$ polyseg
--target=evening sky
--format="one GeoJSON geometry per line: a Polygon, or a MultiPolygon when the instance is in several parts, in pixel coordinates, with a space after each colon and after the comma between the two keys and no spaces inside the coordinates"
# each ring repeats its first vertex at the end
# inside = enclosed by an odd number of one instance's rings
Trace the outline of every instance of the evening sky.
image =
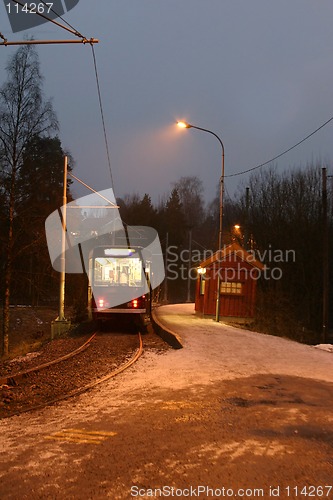
{"type": "MultiPolygon", "coordinates": [[[[116,197],[123,197],[126,193],[150,194],[155,204],[169,194],[172,183],[182,176],[197,176],[202,180],[207,202],[215,196],[221,171],[221,148],[214,136],[195,130],[180,130],[175,125],[176,120],[184,119],[198,126],[210,129],[221,137],[225,150],[225,176],[252,168],[274,157],[295,144],[333,116],[333,32],[332,27],[333,3],[328,0],[81,0],[64,18],[87,38],[96,37],[100,42],[94,46],[116,197]]],[[[75,174],[97,190],[112,187],[110,177],[98,99],[91,45],[73,45],[44,45],[38,47],[46,97],[51,97],[60,123],[60,138],[75,160],[75,174]]],[[[330,163],[333,157],[332,146],[333,121],[298,147],[273,163],[279,171],[318,161],[330,163]]],[[[75,39],[72,35],[50,23],[13,35],[4,5],[0,3],[0,30],[11,42],[31,35],[36,39],[75,39]]],[[[0,85],[6,80],[5,65],[17,47],[0,47],[0,85]]],[[[232,196],[241,181],[246,186],[248,174],[226,178],[227,195],[232,196]]],[[[89,194],[75,183],[74,190],[78,195],[89,194]]]]}

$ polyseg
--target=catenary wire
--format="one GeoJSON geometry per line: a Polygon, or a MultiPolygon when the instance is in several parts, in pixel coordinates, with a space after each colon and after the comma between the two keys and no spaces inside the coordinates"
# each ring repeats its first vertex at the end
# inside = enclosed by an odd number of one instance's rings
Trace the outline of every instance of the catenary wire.
{"type": "Polygon", "coordinates": [[[233,203],[233,201],[226,186],[224,186],[224,191],[225,197],[230,201],[228,202],[233,203]]]}
{"type": "MultiPolygon", "coordinates": [[[[111,185],[114,192],[114,186],[112,170],[111,165],[110,154],[107,136],[104,115],[103,106],[100,88],[97,64],[95,52],[93,44],[91,43],[92,52],[96,82],[100,110],[102,123],[104,137],[107,156],[109,172],[110,173],[111,185]]],[[[72,26],[64,20],[59,16],[64,22],[74,30],[76,34],[82,38],[85,38],[72,26]]],[[[52,11],[57,15],[57,12],[52,11]]],[[[41,1],[45,4],[43,0],[41,1]]],[[[49,20],[52,22],[54,20],[49,20]]]]}
{"type": "Polygon", "coordinates": [[[98,96],[102,122],[105,143],[107,155],[109,171],[110,172],[111,184],[113,191],[115,191],[114,189],[114,185],[111,165],[109,149],[105,123],[103,107],[100,89],[97,65],[95,52],[93,44],[91,44],[94,66],[96,80],[98,96]]]}
{"type": "MultiPolygon", "coordinates": [[[[32,13],[47,20],[47,21],[51,22],[56,25],[83,39],[86,39],[74,28],[70,29],[65,26],[61,25],[61,24],[42,13],[37,11],[33,11],[32,13]]],[[[23,7],[27,6],[27,10],[28,8],[30,13],[31,7],[26,4],[23,3],[18,0],[12,0],[14,3],[19,5],[23,7]]],[[[69,26],[71,25],[65,21],[65,23],[69,26]]],[[[45,6],[45,2],[42,0],[41,1],[45,6]]],[[[57,16],[59,15],[57,14],[53,11],[57,16]]],[[[62,19],[60,15],[59,17],[62,19]]]]}
{"type": "Polygon", "coordinates": [[[328,124],[333,120],[333,116],[330,119],[325,122],[319,127],[300,141],[294,145],[273,158],[263,163],[251,168],[237,173],[231,174],[226,175],[225,177],[233,177],[245,174],[246,173],[253,171],[262,167],[268,164],[281,157],[295,148],[304,142],[324,127],[328,124]]]}
{"type": "MultiPolygon", "coordinates": [[[[74,27],[60,15],[51,7],[50,11],[52,12],[60,19],[69,27],[73,30],[73,34],[81,38],[86,38],[74,27]]],[[[48,6],[46,2],[44,0],[40,0],[40,2],[46,6],[48,6]]],[[[36,12],[37,14],[39,13],[37,12],[36,12]]]]}
{"type": "MultiPolygon", "coordinates": [[[[332,117],[300,141],[286,150],[267,161],[249,169],[237,173],[225,175],[226,178],[242,175],[260,168],[276,160],[294,149],[307,140],[332,121],[333,117],[332,117]]],[[[91,43],[94,66],[97,87],[100,110],[107,155],[109,169],[112,187],[114,189],[113,177],[112,172],[109,149],[106,131],[104,115],[102,102],[99,81],[96,59],[94,48],[92,43],[91,43]]],[[[86,38],[52,8],[50,10],[66,24],[72,29],[69,29],[44,15],[40,13],[36,12],[35,13],[62,28],[85,40],[86,38]]],[[[22,6],[23,4],[18,0],[11,0],[22,6]]],[[[45,5],[47,4],[42,0],[40,1],[45,5]]]]}
{"type": "MultiPolygon", "coordinates": [[[[96,81],[98,97],[102,123],[104,137],[107,156],[108,164],[109,171],[111,180],[111,185],[114,192],[114,184],[111,164],[109,147],[108,142],[106,130],[102,100],[99,81],[96,57],[93,44],[90,43],[92,49],[92,53],[94,66],[94,70],[96,81]]],[[[49,21],[81,38],[86,40],[86,38],[52,8],[51,9],[52,12],[70,27],[70,29],[65,26],[63,26],[52,19],[51,19],[46,16],[36,12],[36,14],[48,20],[49,21]]],[[[19,0],[12,0],[16,3],[23,5],[19,0]]],[[[40,1],[45,5],[47,4],[42,0],[40,1]]]]}

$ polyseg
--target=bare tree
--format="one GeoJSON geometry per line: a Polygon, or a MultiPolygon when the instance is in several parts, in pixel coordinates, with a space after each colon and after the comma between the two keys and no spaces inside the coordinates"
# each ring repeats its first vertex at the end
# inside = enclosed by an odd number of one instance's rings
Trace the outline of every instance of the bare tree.
{"type": "Polygon", "coordinates": [[[195,227],[199,226],[203,219],[204,215],[204,206],[202,194],[203,194],[203,187],[202,182],[197,176],[189,176],[185,177],[181,177],[176,183],[172,184],[177,191],[182,205],[187,227],[195,227]]]}
{"type": "Polygon", "coordinates": [[[253,234],[253,243],[259,258],[263,258],[268,269],[278,268],[282,274],[273,278],[267,273],[268,279],[261,281],[262,299],[261,303],[262,317],[270,327],[270,331],[286,334],[289,325],[288,335],[293,335],[299,340],[316,341],[315,335],[321,328],[322,273],[321,269],[322,253],[322,212],[321,189],[321,168],[320,164],[286,170],[281,174],[273,168],[251,175],[249,182],[249,205],[247,214],[245,192],[240,200],[244,220],[249,222],[248,232],[253,234]]]}
{"type": "Polygon", "coordinates": [[[35,48],[31,45],[24,45],[10,58],[7,67],[8,81],[0,88],[0,141],[1,157],[0,174],[6,199],[7,217],[7,238],[5,256],[4,298],[3,317],[2,350],[4,355],[8,355],[9,345],[9,319],[10,289],[12,270],[12,252],[14,237],[14,222],[16,210],[17,194],[16,186],[19,173],[22,164],[23,154],[26,146],[35,135],[46,136],[58,129],[58,123],[50,101],[44,101],[42,93],[42,78],[38,55],[35,48]]]}

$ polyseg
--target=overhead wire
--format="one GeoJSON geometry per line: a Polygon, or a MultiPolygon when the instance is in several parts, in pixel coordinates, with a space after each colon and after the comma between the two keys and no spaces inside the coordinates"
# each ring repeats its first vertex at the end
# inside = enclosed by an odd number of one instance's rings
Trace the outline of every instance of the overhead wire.
{"type": "MultiPolygon", "coordinates": [[[[93,44],[90,42],[92,52],[96,82],[101,116],[104,137],[111,183],[113,189],[114,191],[114,185],[111,164],[109,148],[107,137],[102,100],[100,88],[96,57],[93,44]]],[[[333,120],[333,117],[329,119],[316,129],[294,145],[272,158],[254,167],[232,174],[225,175],[224,177],[227,178],[239,176],[253,171],[269,164],[291,151],[307,140],[323,128],[333,120]]],[[[69,27],[64,26],[52,19],[37,11],[34,13],[60,27],[85,40],[89,43],[89,40],[85,37],[52,8],[49,9],[69,27]]],[[[25,5],[18,0],[11,0],[21,6],[25,5]]],[[[43,0],[39,0],[46,6],[48,4],[43,0]]],[[[2,39],[6,39],[0,34],[2,39]]]]}
{"type": "Polygon", "coordinates": [[[109,170],[110,174],[112,188],[114,191],[114,185],[112,172],[108,142],[105,123],[103,107],[101,95],[97,65],[95,52],[93,44],[91,44],[92,53],[94,65],[95,75],[96,80],[99,103],[102,122],[105,143],[108,163],[109,170]]]}
{"type": "Polygon", "coordinates": [[[315,130],[309,134],[304,138],[300,141],[291,147],[279,154],[273,158],[263,163],[251,168],[237,173],[231,174],[226,175],[225,177],[233,177],[245,174],[246,173],[253,171],[262,167],[272,162],[281,157],[295,148],[304,142],[324,127],[333,120],[333,117],[329,119],[320,126],[315,130]]]}
{"type": "MultiPolygon", "coordinates": [[[[77,35],[78,37],[85,38],[79,31],[78,32],[74,26],[73,26],[60,15],[51,7],[50,10],[51,11],[68,26],[73,30],[73,34],[77,35]]],[[[40,2],[44,4],[46,6],[48,6],[46,2],[44,0],[40,0],[40,2]]],[[[13,0],[15,1],[17,0],[13,0]]]]}
{"type": "Polygon", "coordinates": [[[233,201],[230,195],[226,186],[224,186],[224,193],[230,202],[231,204],[233,201]]]}
{"type": "MultiPolygon", "coordinates": [[[[62,25],[53,19],[49,18],[48,16],[43,13],[37,11],[33,11],[31,7],[25,3],[20,2],[22,1],[16,0],[10,0],[16,4],[20,5],[21,7],[25,7],[30,10],[28,11],[39,16],[66,30],[75,35],[83,39],[85,39],[86,38],[82,35],[73,27],[59,15],[51,8],[52,12],[58,17],[64,21],[71,29],[67,28],[67,27],[62,25]]],[[[42,0],[39,1],[48,7],[48,5],[42,0]]]]}

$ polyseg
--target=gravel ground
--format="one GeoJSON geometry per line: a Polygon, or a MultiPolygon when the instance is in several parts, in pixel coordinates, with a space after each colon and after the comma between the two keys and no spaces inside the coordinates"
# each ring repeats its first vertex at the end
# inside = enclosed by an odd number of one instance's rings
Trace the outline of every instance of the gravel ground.
{"type": "MultiPolygon", "coordinates": [[[[18,377],[13,377],[19,373],[52,361],[69,353],[79,348],[91,337],[91,333],[72,337],[58,339],[48,343],[39,350],[0,364],[0,378],[2,382],[0,386],[0,419],[25,411],[30,408],[45,404],[70,393],[104,377],[129,360],[135,353],[139,346],[138,336],[132,328],[119,332],[99,332],[86,349],[72,357],[43,369],[18,377]]],[[[153,351],[161,351],[170,348],[149,328],[147,333],[143,335],[144,348],[153,351]]]]}

